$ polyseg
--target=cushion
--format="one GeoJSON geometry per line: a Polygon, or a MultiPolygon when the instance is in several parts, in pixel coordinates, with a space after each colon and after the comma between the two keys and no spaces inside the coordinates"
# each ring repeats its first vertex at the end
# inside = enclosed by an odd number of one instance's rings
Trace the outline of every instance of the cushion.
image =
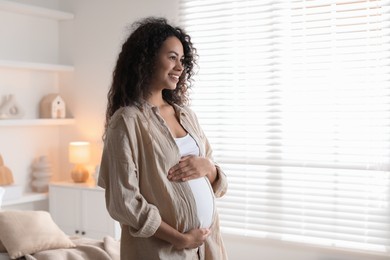
{"type": "Polygon", "coordinates": [[[54,222],[48,212],[44,211],[28,211],[6,210],[4,211],[0,211],[0,239],[12,260],[22,256],[44,250],[75,247],[72,241],[68,237],[54,222]]]}

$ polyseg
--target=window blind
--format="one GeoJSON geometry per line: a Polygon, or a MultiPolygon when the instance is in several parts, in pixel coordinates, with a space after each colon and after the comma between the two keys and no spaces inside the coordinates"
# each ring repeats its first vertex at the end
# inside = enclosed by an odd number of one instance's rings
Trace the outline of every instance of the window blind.
{"type": "Polygon", "coordinates": [[[390,244],[390,81],[390,1],[337,0],[277,1],[180,0],[180,23],[191,36],[199,55],[199,69],[191,95],[192,105],[213,148],[215,160],[221,164],[228,176],[229,188],[226,196],[218,201],[222,232],[352,250],[363,250],[374,253],[389,254],[390,244]]]}

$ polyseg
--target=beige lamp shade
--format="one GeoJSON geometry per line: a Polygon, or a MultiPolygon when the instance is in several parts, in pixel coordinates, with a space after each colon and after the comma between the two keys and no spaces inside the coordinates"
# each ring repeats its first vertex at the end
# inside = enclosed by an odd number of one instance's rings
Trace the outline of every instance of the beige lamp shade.
{"type": "Polygon", "coordinates": [[[84,164],[89,162],[90,158],[90,143],[88,142],[71,142],[69,145],[69,161],[74,164],[75,164],[75,166],[71,173],[71,176],[74,182],[83,182],[87,181],[89,177],[89,173],[84,166],[84,164]]]}
{"type": "Polygon", "coordinates": [[[78,164],[88,163],[90,159],[90,143],[88,142],[71,142],[69,145],[69,160],[71,163],[78,164]]]}

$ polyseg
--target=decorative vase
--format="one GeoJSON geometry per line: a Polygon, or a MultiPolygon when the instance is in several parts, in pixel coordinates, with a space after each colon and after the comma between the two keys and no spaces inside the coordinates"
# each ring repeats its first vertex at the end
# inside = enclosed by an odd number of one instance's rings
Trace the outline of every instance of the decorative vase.
{"type": "Polygon", "coordinates": [[[97,165],[95,168],[95,170],[93,174],[92,175],[95,185],[97,186],[98,179],[99,177],[100,165],[97,165]]]}
{"type": "Polygon", "coordinates": [[[48,185],[50,181],[52,174],[51,170],[51,166],[46,156],[41,156],[33,162],[32,167],[32,179],[31,184],[33,191],[38,192],[47,192],[48,190],[48,185]]]}

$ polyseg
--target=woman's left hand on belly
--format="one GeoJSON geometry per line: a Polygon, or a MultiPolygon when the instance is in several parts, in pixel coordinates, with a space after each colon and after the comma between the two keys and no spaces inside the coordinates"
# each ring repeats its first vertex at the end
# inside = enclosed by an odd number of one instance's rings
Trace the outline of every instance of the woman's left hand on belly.
{"type": "Polygon", "coordinates": [[[211,184],[215,180],[217,172],[216,173],[216,168],[214,164],[210,159],[197,156],[191,155],[189,156],[185,156],[180,159],[179,163],[172,167],[168,172],[168,179],[172,181],[186,181],[202,177],[207,176],[211,184]]]}

